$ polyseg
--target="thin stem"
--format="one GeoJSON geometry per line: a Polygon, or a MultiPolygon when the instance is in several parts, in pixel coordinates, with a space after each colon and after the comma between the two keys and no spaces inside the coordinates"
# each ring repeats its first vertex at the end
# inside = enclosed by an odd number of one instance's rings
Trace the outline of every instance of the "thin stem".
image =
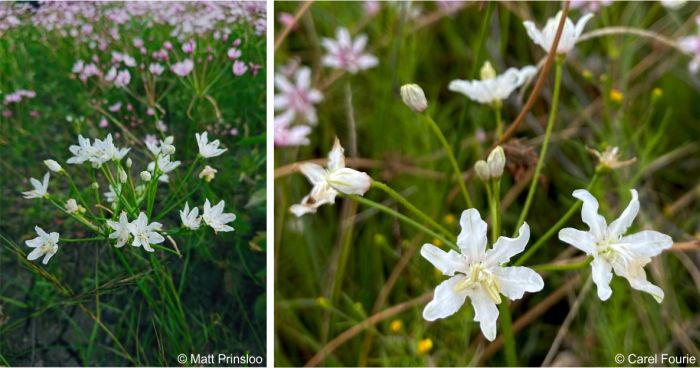
{"type": "Polygon", "coordinates": [[[453,236],[449,231],[426,214],[411,204],[407,199],[384,183],[377,181],[373,181],[372,186],[385,192],[391,197],[423,220],[444,234],[452,240],[453,236]]]}
{"type": "Polygon", "coordinates": [[[459,166],[454,155],[450,146],[436,122],[426,113],[421,115],[431,128],[437,136],[441,143],[448,157],[455,172],[456,178],[461,190],[468,208],[473,208],[471,199],[460,171],[459,166]]]}
{"type": "Polygon", "coordinates": [[[499,141],[503,135],[503,126],[502,121],[501,108],[499,107],[494,107],[496,119],[497,137],[499,141]]]}
{"type": "Polygon", "coordinates": [[[500,177],[492,180],[493,187],[492,214],[492,241],[494,245],[501,233],[500,207],[500,177]]]}
{"type": "Polygon", "coordinates": [[[196,166],[202,157],[198,154],[195,160],[191,165],[188,171],[185,176],[180,183],[179,183],[177,188],[173,194],[168,197],[165,202],[167,204],[163,207],[168,207],[170,203],[170,202],[174,196],[178,196],[180,192],[185,184],[187,182],[194,171],[195,166],[196,166]]]}
{"type": "Polygon", "coordinates": [[[504,339],[506,362],[508,366],[513,367],[518,366],[516,348],[515,340],[512,328],[512,319],[509,304],[509,300],[506,298],[499,304],[501,325],[504,339]]]}
{"type": "Polygon", "coordinates": [[[547,271],[563,271],[574,270],[586,267],[593,261],[593,256],[588,256],[582,261],[574,263],[560,264],[547,264],[532,266],[531,268],[536,271],[540,272],[547,271]]]}
{"type": "Polygon", "coordinates": [[[378,210],[393,216],[402,221],[429,235],[456,250],[460,249],[456,245],[456,244],[448,240],[414,220],[388,207],[363,197],[355,195],[348,195],[347,197],[360,203],[378,210]]]}
{"type": "Polygon", "coordinates": [[[534,197],[542,168],[544,164],[551,135],[556,117],[560,88],[562,71],[563,59],[558,57],[556,61],[555,74],[555,81],[554,92],[552,102],[552,109],[549,116],[543,144],[531,183],[525,204],[515,227],[516,231],[524,222],[527,216],[534,197]]]}
{"type": "MultiPolygon", "coordinates": [[[[550,238],[560,229],[564,226],[574,213],[581,207],[582,203],[581,201],[576,201],[558,221],[541,237],[515,262],[514,266],[520,266],[528,259],[550,238]]],[[[597,181],[599,177],[598,173],[596,171],[587,188],[589,191],[597,181]]]]}
{"type": "Polygon", "coordinates": [[[83,238],[76,238],[72,239],[66,238],[60,238],[59,241],[65,243],[74,243],[83,242],[96,241],[105,240],[105,237],[101,236],[97,236],[99,237],[83,238]]]}

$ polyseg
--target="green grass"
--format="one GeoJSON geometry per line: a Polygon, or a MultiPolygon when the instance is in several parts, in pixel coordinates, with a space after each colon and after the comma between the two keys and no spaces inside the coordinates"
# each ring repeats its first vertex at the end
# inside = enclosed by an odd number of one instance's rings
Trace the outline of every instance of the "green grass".
{"type": "MultiPolygon", "coordinates": [[[[20,88],[35,90],[37,97],[8,107],[13,115],[0,117],[0,208],[0,365],[177,366],[177,354],[220,353],[265,356],[266,205],[263,198],[266,184],[265,107],[265,68],[256,75],[233,76],[226,51],[235,38],[240,38],[244,61],[265,65],[265,36],[256,33],[251,25],[241,22],[232,25],[229,43],[214,39],[210,32],[197,37],[197,57],[206,58],[206,48],[211,46],[214,59],[205,72],[199,64],[189,78],[180,78],[166,70],[155,91],[146,91],[141,82],[144,74],[132,69],[130,91],[97,87],[93,80],[86,85],[69,74],[75,60],[88,60],[94,54],[107,61],[111,51],[127,51],[141,63],[141,57],[130,42],[135,37],[143,38],[149,54],[169,39],[181,57],[180,43],[168,35],[172,27],[157,24],[149,27],[137,17],[116,28],[123,42],[104,51],[91,50],[86,43],[26,24],[2,34],[0,41],[0,98],[20,88]],[[149,161],[144,145],[128,138],[143,140],[146,134],[175,135],[175,158],[184,162],[172,175],[180,180],[198,153],[194,133],[210,129],[210,139],[218,138],[229,150],[223,155],[204,162],[220,171],[209,185],[194,177],[183,189],[191,205],[201,206],[207,197],[213,204],[225,199],[227,212],[236,213],[235,232],[215,234],[210,230],[172,235],[181,255],[156,249],[152,254],[129,245],[117,249],[105,241],[59,244],[59,251],[47,265],[27,261],[24,241],[34,237],[34,225],[60,233],[62,238],[85,238],[97,235],[43,200],[24,200],[20,193],[29,189],[28,177],[43,177],[45,159],[54,158],[71,174],[83,196],[92,195],[89,165],[67,165],[68,146],[77,143],[77,134],[90,138],[103,138],[109,133],[121,135],[114,142],[119,146],[131,146],[134,167],[143,168],[149,161]],[[152,96],[162,109],[154,116],[147,116],[147,101],[152,96]],[[116,100],[123,104],[119,113],[104,111],[116,100]],[[159,118],[169,127],[167,133],[160,133],[155,126],[159,118]],[[110,120],[107,128],[98,127],[102,117],[110,120]],[[233,127],[239,131],[237,137],[227,134],[233,127]],[[126,112],[127,103],[133,106],[133,112],[126,112]]],[[[161,184],[155,194],[154,215],[159,216],[167,204],[174,187],[161,184]]],[[[54,174],[48,189],[66,202],[69,188],[66,179],[54,174]]],[[[180,226],[179,205],[160,219],[166,230],[180,226]]],[[[106,32],[115,25],[108,22],[95,24],[95,32],[106,32]]],[[[100,178],[100,192],[106,192],[107,183],[100,178]]]]}
{"type": "MultiPolygon", "coordinates": [[[[359,167],[406,197],[415,206],[457,235],[460,226],[453,220],[466,208],[448,161],[432,128],[402,104],[398,89],[405,83],[419,83],[428,97],[430,113],[447,138],[463,171],[469,170],[492,146],[497,124],[492,110],[446,89],[452,79],[475,79],[484,60],[490,60],[498,71],[538,63],[546,54],[528,38],[521,21],[532,18],[540,27],[560,8],[560,3],[471,3],[456,14],[438,16],[435,4],[414,3],[425,11],[412,21],[408,3],[383,4],[377,16],[366,18],[360,3],[313,3],[274,55],[277,68],[296,58],[315,71],[315,86],[324,86],[333,72],[321,66],[321,37],[334,37],[337,26],[369,35],[368,49],[380,59],[379,67],[353,75],[345,74],[322,91],[326,98],[318,105],[319,125],[314,128],[309,146],[275,149],[275,166],[279,168],[275,182],[275,364],[296,366],[308,363],[318,352],[332,350],[319,361],[321,365],[420,366],[507,365],[503,341],[484,341],[469,304],[451,317],[429,324],[420,316],[431,291],[445,278],[417,253],[421,245],[435,240],[394,217],[342,198],[314,214],[297,219],[287,209],[310,191],[310,185],[300,173],[288,174],[287,164],[326,156],[336,135],[347,149],[351,145],[344,92],[350,84],[359,158],[376,160],[376,165],[359,167]],[[422,339],[431,339],[433,349],[422,353],[417,348],[422,339]],[[396,331],[389,326],[398,320],[403,325],[396,331]]],[[[561,330],[563,338],[550,358],[573,365],[615,365],[615,354],[698,356],[698,261],[700,149],[699,105],[700,79],[687,71],[688,57],[651,39],[635,35],[607,35],[579,43],[563,65],[561,95],[548,151],[526,220],[532,228],[530,247],[575,204],[571,191],[589,186],[597,163],[586,147],[601,150],[608,146],[620,146],[622,159],[637,157],[634,164],[600,177],[591,187],[608,221],[616,219],[629,201],[631,187],[640,191],[641,210],[631,230],[654,229],[671,235],[676,242],[690,242],[692,250],[664,252],[645,268],[649,279],[666,291],[663,303],[633,289],[619,275],[612,278],[613,297],[601,303],[592,285],[563,331],[564,322],[590,274],[589,268],[543,273],[545,289],[511,304],[518,365],[541,365],[561,330]],[[611,98],[613,89],[624,95],[622,101],[611,98]]],[[[551,107],[554,82],[554,66],[537,101],[514,138],[505,145],[509,165],[500,187],[504,209],[501,215],[502,235],[514,233],[529,187],[525,174],[535,168],[551,107]]],[[[602,8],[588,24],[584,33],[618,25],[647,30],[672,39],[697,33],[695,3],[673,12],[655,3],[622,3],[602,8]]],[[[582,254],[553,236],[524,263],[529,267],[582,254]]],[[[517,117],[535,81],[505,102],[502,113],[505,129],[517,117]]],[[[476,177],[467,182],[475,206],[485,218],[489,211],[485,187],[476,177]]],[[[383,192],[372,188],[365,197],[421,221],[409,211],[383,192]]],[[[276,19],[282,11],[295,15],[301,3],[276,3],[276,19]]],[[[583,228],[578,210],[562,225],[583,228]]],[[[575,22],[583,13],[572,9],[569,15],[575,22]]],[[[498,336],[504,334],[499,319],[498,336]]]]}

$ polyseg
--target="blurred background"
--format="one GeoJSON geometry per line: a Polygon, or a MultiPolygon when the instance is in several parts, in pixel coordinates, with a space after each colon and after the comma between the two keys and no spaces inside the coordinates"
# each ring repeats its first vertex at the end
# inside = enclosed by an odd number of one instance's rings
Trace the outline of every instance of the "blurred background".
{"type": "MultiPolygon", "coordinates": [[[[422,366],[506,365],[499,323],[498,338],[491,344],[482,337],[468,302],[456,315],[430,324],[420,316],[433,290],[445,277],[417,253],[422,244],[436,241],[375,210],[339,198],[334,205],[321,206],[317,214],[296,218],[288,210],[312,189],[306,178],[295,170],[297,161],[325,158],[337,135],[346,149],[348,164],[386,183],[457,235],[459,214],[465,209],[459,190],[450,179],[451,168],[434,133],[401,102],[399,87],[407,82],[421,84],[429,101],[429,111],[446,135],[464,172],[468,172],[494,142],[495,121],[492,109],[446,89],[453,79],[479,79],[479,69],[488,60],[498,72],[543,61],[546,53],[529,39],[522,22],[531,19],[540,28],[563,7],[560,2],[287,2],[275,4],[275,73],[292,81],[303,65],[311,69],[311,86],[324,96],[315,106],[319,124],[294,123],[310,131],[307,142],[275,141],[275,365],[422,366]],[[338,27],[346,27],[352,36],[368,35],[365,51],[378,57],[378,66],[353,74],[323,67],[323,38],[335,38],[338,27]]],[[[629,201],[631,187],[640,191],[641,210],[631,230],[652,229],[671,235],[676,243],[645,268],[649,279],[667,293],[662,304],[630,287],[627,281],[616,275],[612,282],[613,296],[606,302],[599,301],[593,288],[584,287],[591,268],[562,272],[542,272],[546,288],[511,304],[519,365],[614,365],[616,353],[690,355],[699,359],[700,225],[700,107],[697,102],[700,81],[693,65],[699,52],[681,48],[681,39],[698,36],[698,4],[690,2],[576,2],[572,3],[569,16],[575,23],[584,13],[595,12],[584,31],[584,39],[569,53],[564,67],[559,110],[542,177],[527,220],[532,230],[531,245],[559,219],[574,202],[571,191],[588,186],[598,161],[586,148],[600,150],[619,146],[621,160],[637,157],[635,163],[602,177],[590,190],[601,201],[601,213],[610,221],[618,217],[629,201]]],[[[552,99],[553,69],[535,104],[513,139],[504,144],[508,163],[502,184],[503,234],[513,232],[541,146],[552,99]]],[[[581,253],[553,237],[525,264],[530,266],[578,257],[581,253]]],[[[532,90],[534,80],[505,100],[502,112],[506,128],[514,120],[532,90]]],[[[488,209],[483,184],[470,174],[467,184],[476,207],[485,218],[488,209]]],[[[385,194],[373,188],[365,197],[403,211],[385,194]]],[[[583,228],[578,211],[565,226],[583,228]]],[[[281,110],[276,115],[276,130],[284,124],[281,110]]]]}
{"type": "MultiPolygon", "coordinates": [[[[173,366],[179,353],[225,353],[265,357],[266,241],[265,51],[265,2],[163,2],[2,2],[0,8],[0,214],[0,366],[100,366],[173,366]],[[144,143],[174,135],[175,158],[184,164],[170,175],[181,179],[198,154],[194,133],[208,131],[210,140],[219,139],[229,151],[205,162],[219,171],[214,180],[193,194],[189,206],[201,206],[206,197],[215,204],[224,199],[226,212],[235,212],[234,232],[214,234],[211,229],[173,236],[182,256],[157,251],[154,262],[142,249],[129,246],[117,249],[104,242],[62,244],[47,266],[26,261],[26,240],[34,237],[34,225],[68,238],[93,237],[80,224],[51,206],[48,201],[23,199],[20,193],[30,189],[28,177],[41,178],[47,170],[42,161],[55,158],[73,176],[79,189],[88,188],[92,182],[83,166],[64,164],[79,136],[104,139],[111,132],[118,147],[130,146],[135,170],[142,170],[150,160],[144,143]],[[110,68],[130,73],[124,87],[110,81],[110,68]],[[128,272],[115,254],[122,251],[134,273],[128,272]]],[[[49,191],[66,197],[69,188],[65,178],[52,174],[49,191]]],[[[168,230],[181,224],[176,210],[161,221],[168,230]]],[[[161,183],[156,204],[156,211],[173,188],[161,183]]],[[[189,193],[198,182],[197,171],[186,187],[189,193]]],[[[102,181],[100,191],[107,192],[107,185],[102,181]]]]}

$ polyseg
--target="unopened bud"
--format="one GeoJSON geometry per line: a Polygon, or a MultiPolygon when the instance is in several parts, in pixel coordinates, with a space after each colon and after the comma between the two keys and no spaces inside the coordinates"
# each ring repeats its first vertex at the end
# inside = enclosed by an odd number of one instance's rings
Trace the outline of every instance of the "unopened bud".
{"type": "Polygon", "coordinates": [[[133,163],[131,158],[127,158],[126,162],[126,166],[127,168],[131,168],[133,163]]]}
{"type": "Polygon", "coordinates": [[[147,182],[151,180],[151,173],[147,171],[143,171],[140,173],[140,177],[142,180],[147,182]]]}
{"type": "Polygon", "coordinates": [[[426,98],[424,92],[420,86],[416,84],[406,84],[401,87],[400,92],[404,104],[408,106],[413,111],[421,113],[425,111],[428,107],[426,98]]]}
{"type": "Polygon", "coordinates": [[[100,186],[99,187],[99,183],[95,182],[94,181],[91,185],[91,188],[95,190],[98,190],[100,186]]]}
{"type": "Polygon", "coordinates": [[[48,159],[50,160],[45,160],[44,163],[50,170],[57,173],[63,171],[62,167],[54,160],[52,160],[48,159]]]}
{"type": "Polygon", "coordinates": [[[490,174],[492,178],[499,178],[502,176],[504,167],[506,162],[506,159],[503,148],[501,146],[497,146],[489,155],[487,159],[487,162],[490,174]]]}
{"type": "Polygon", "coordinates": [[[219,171],[215,169],[208,165],[207,164],[201,172],[200,171],[199,177],[200,179],[204,178],[204,180],[208,183],[215,178],[215,174],[219,171]]]}
{"type": "Polygon", "coordinates": [[[481,180],[485,182],[489,180],[490,178],[490,172],[488,164],[483,160],[478,160],[475,164],[474,168],[477,175],[481,180]]]}
{"type": "Polygon", "coordinates": [[[119,175],[119,179],[121,183],[126,183],[128,179],[127,173],[121,168],[118,169],[119,175]]]}
{"type": "Polygon", "coordinates": [[[486,61],[482,67],[480,71],[480,74],[481,80],[485,80],[494,79],[496,76],[496,72],[494,68],[492,66],[489,61],[486,61]]]}
{"type": "Polygon", "coordinates": [[[70,213],[74,213],[79,211],[79,205],[78,205],[76,200],[72,198],[66,202],[65,207],[66,212],[70,213]]]}

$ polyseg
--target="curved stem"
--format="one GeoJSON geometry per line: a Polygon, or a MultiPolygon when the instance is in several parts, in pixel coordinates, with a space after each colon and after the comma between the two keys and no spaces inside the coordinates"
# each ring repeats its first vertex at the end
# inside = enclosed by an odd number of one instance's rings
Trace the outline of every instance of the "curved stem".
{"type": "Polygon", "coordinates": [[[421,115],[431,128],[437,136],[441,143],[448,157],[455,172],[456,178],[461,190],[468,208],[473,208],[470,196],[467,189],[464,181],[462,177],[460,169],[455,157],[450,146],[436,122],[426,113],[421,115]]]}
{"type": "MultiPolygon", "coordinates": [[[[581,207],[582,203],[581,201],[576,201],[558,221],[541,237],[515,262],[514,266],[520,266],[528,259],[550,238],[560,229],[564,226],[574,213],[581,207]]],[[[599,177],[598,173],[596,172],[588,185],[587,190],[590,190],[597,181],[599,177]]]]}
{"type": "Polygon", "coordinates": [[[448,238],[453,239],[453,235],[449,231],[434,220],[423,212],[410,203],[407,199],[384,183],[377,181],[372,180],[372,186],[378,189],[382,190],[395,200],[426,222],[447,236],[448,238]]]}
{"type": "Polygon", "coordinates": [[[347,197],[357,202],[376,209],[393,216],[407,224],[410,225],[419,230],[449,246],[456,250],[459,250],[455,243],[448,240],[414,220],[388,207],[363,197],[355,195],[348,195],[347,197]]]}
{"type": "Polygon", "coordinates": [[[552,109],[549,116],[543,144],[531,183],[525,204],[515,227],[516,231],[524,222],[528,214],[537,186],[542,168],[545,160],[550,139],[556,117],[560,88],[562,71],[563,59],[557,58],[555,69],[555,81],[554,92],[552,102],[552,109]]]}

